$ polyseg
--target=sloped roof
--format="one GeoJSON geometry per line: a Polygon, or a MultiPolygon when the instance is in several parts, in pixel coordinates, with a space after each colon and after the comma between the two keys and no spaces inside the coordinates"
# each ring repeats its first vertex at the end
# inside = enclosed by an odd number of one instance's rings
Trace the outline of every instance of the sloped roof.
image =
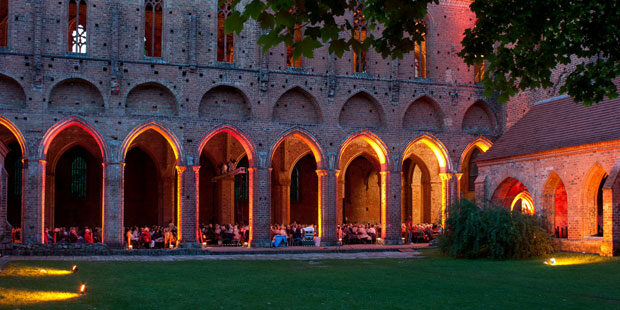
{"type": "Polygon", "coordinates": [[[544,102],[535,105],[515,124],[485,153],[479,157],[479,161],[491,160],[575,146],[615,140],[620,140],[620,98],[604,101],[588,107],[576,103],[569,97],[561,97],[544,102]]]}

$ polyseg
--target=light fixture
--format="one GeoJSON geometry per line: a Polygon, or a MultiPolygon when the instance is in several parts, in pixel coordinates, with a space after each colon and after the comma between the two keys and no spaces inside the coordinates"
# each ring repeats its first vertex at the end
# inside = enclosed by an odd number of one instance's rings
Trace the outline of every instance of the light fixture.
{"type": "Polygon", "coordinates": [[[79,293],[83,295],[86,293],[87,289],[86,284],[85,283],[81,284],[81,285],[79,289],[79,293]]]}
{"type": "Polygon", "coordinates": [[[79,270],[78,266],[76,265],[75,264],[72,268],[72,272],[75,273],[79,270]]]}
{"type": "Polygon", "coordinates": [[[43,274],[47,273],[47,270],[43,269],[42,269],[41,268],[40,273],[45,273],[43,274]]]}
{"type": "Polygon", "coordinates": [[[133,249],[133,246],[132,245],[128,245],[128,249],[131,250],[133,249]]]}
{"type": "Polygon", "coordinates": [[[207,243],[205,242],[203,242],[202,245],[203,248],[206,248],[207,247],[207,243]]]}
{"type": "Polygon", "coordinates": [[[557,262],[556,261],[555,258],[551,258],[550,260],[550,264],[553,265],[557,262]]]}

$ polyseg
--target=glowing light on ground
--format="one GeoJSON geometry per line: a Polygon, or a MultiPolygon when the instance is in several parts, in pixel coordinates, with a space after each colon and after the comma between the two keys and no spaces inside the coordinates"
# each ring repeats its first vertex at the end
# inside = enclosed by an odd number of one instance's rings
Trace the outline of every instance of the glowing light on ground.
{"type": "Polygon", "coordinates": [[[72,274],[72,270],[67,270],[50,268],[32,267],[20,266],[22,267],[12,267],[9,265],[2,273],[3,276],[16,277],[34,277],[57,276],[62,276],[72,274]]]}
{"type": "Polygon", "coordinates": [[[551,258],[544,261],[544,265],[555,266],[560,266],[581,265],[599,263],[606,261],[607,260],[603,257],[592,255],[585,255],[583,256],[572,257],[568,257],[562,258],[563,257],[555,258],[551,258]]]}
{"type": "Polygon", "coordinates": [[[81,295],[80,294],[73,292],[45,291],[35,291],[23,290],[0,288],[0,306],[4,306],[13,307],[23,305],[28,305],[47,302],[59,301],[77,298],[81,295]]]}

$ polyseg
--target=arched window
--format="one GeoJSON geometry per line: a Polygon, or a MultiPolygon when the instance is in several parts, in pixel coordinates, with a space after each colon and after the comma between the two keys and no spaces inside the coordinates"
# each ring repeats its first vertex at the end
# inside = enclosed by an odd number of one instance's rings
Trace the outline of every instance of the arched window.
{"type": "Polygon", "coordinates": [[[478,168],[476,162],[475,162],[477,158],[480,154],[480,150],[476,147],[472,152],[469,158],[468,165],[468,186],[467,190],[470,191],[475,191],[475,181],[478,176],[478,168]]]}
{"type": "Polygon", "coordinates": [[[604,203],[603,202],[603,187],[606,181],[608,176],[606,174],[602,179],[599,185],[597,192],[597,236],[603,236],[604,231],[603,228],[604,225],[603,214],[604,213],[603,208],[604,203]]]}
{"type": "Polygon", "coordinates": [[[149,57],[161,57],[162,51],[162,14],[163,0],[145,0],[145,36],[144,40],[145,44],[145,55],[149,57]]]}
{"type": "Polygon", "coordinates": [[[68,28],[68,51],[75,53],[85,54],[87,50],[87,33],[86,29],[87,21],[87,5],[85,0],[70,0],[69,3],[68,28]]]}
{"type": "Polygon", "coordinates": [[[8,43],[8,0],[0,0],[0,47],[6,47],[8,43]]]}
{"type": "Polygon", "coordinates": [[[221,62],[225,62],[232,63],[234,54],[234,33],[226,34],[225,31],[224,22],[232,12],[232,1],[227,1],[221,5],[218,11],[218,19],[217,42],[217,61],[221,62]]]}
{"type": "Polygon", "coordinates": [[[87,165],[86,160],[82,157],[78,155],[73,160],[71,164],[71,195],[72,199],[80,199],[78,200],[86,199],[87,195],[87,165]]]}
{"type": "MultiPolygon", "coordinates": [[[[360,3],[354,11],[354,38],[361,44],[365,41],[367,34],[367,25],[363,11],[363,7],[360,3]]],[[[366,72],[366,50],[360,50],[359,52],[354,50],[353,53],[353,72],[366,72]]]]}
{"type": "Polygon", "coordinates": [[[419,78],[427,78],[426,53],[426,35],[424,35],[422,41],[414,44],[414,77],[419,78]]]}
{"type": "Polygon", "coordinates": [[[301,200],[300,193],[300,186],[299,181],[300,177],[299,172],[297,165],[293,168],[291,175],[290,192],[290,200],[293,202],[298,202],[301,200]]]}
{"type": "MultiPolygon", "coordinates": [[[[289,45],[287,45],[287,67],[301,67],[302,65],[302,58],[300,55],[298,58],[294,58],[293,53],[293,46],[289,45]]],[[[296,43],[302,40],[302,28],[299,24],[294,27],[293,39],[293,43],[296,43]]]]}
{"type": "Polygon", "coordinates": [[[485,62],[483,59],[482,62],[478,64],[474,64],[474,82],[476,83],[480,83],[483,81],[485,73],[485,62]]]}

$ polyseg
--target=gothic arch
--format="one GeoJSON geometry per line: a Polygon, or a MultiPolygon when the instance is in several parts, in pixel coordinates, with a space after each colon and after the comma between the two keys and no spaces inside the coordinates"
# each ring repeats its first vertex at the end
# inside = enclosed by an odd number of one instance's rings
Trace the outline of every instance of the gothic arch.
{"type": "Polygon", "coordinates": [[[415,143],[419,142],[423,143],[431,149],[435,155],[439,164],[440,172],[444,173],[452,170],[452,162],[450,158],[447,149],[443,143],[438,139],[432,135],[428,134],[422,134],[410,140],[407,144],[402,153],[403,154],[402,159],[406,159],[408,154],[410,153],[415,143]]]}
{"type": "Polygon", "coordinates": [[[105,108],[105,101],[101,91],[92,80],[81,76],[74,76],[60,81],[53,85],[48,95],[48,109],[69,112],[102,112],[105,108]]]}
{"type": "Polygon", "coordinates": [[[303,141],[310,149],[316,161],[317,165],[317,169],[325,169],[327,164],[326,161],[325,153],[323,149],[318,141],[313,135],[306,131],[300,128],[293,128],[286,131],[279,135],[277,139],[271,144],[270,151],[267,159],[267,163],[271,163],[272,158],[274,153],[277,149],[280,144],[287,138],[293,136],[303,141]]]}
{"type": "Polygon", "coordinates": [[[135,86],[129,91],[125,101],[125,108],[128,114],[143,115],[161,115],[168,116],[177,115],[178,111],[178,101],[174,93],[167,87],[157,82],[145,82],[135,86]]]}
{"type": "Polygon", "coordinates": [[[542,189],[542,210],[547,217],[549,225],[549,231],[556,232],[556,237],[560,237],[565,236],[565,232],[568,225],[568,214],[567,195],[566,188],[560,176],[553,170],[549,175],[542,189]]]}
{"type": "Polygon", "coordinates": [[[161,135],[169,144],[175,154],[177,165],[182,165],[184,162],[184,151],[182,146],[175,134],[164,125],[154,120],[150,120],[135,127],[126,137],[123,141],[119,149],[118,159],[121,163],[124,161],[129,148],[134,140],[143,133],[148,130],[153,130],[161,135]]]}
{"type": "Polygon", "coordinates": [[[508,210],[512,210],[514,203],[519,195],[525,192],[529,193],[528,189],[524,183],[513,177],[507,177],[497,186],[493,193],[492,198],[492,202],[508,210]]]}
{"type": "Polygon", "coordinates": [[[105,140],[98,130],[91,124],[85,120],[79,117],[73,116],[60,121],[52,126],[45,134],[40,144],[38,154],[39,158],[44,159],[46,158],[49,147],[51,143],[57,135],[67,128],[73,126],[77,126],[81,128],[91,135],[99,147],[101,158],[103,162],[110,162],[110,152],[105,140]]]}
{"type": "Polygon", "coordinates": [[[494,114],[488,106],[484,101],[478,100],[468,108],[463,117],[462,124],[462,131],[467,133],[476,134],[494,134],[497,128],[497,123],[494,114]]]}
{"type": "Polygon", "coordinates": [[[427,96],[423,96],[412,102],[407,109],[403,117],[402,126],[409,129],[429,131],[434,132],[438,132],[443,130],[443,113],[440,106],[433,100],[427,96]]]}
{"type": "Polygon", "coordinates": [[[17,126],[7,118],[4,116],[0,114],[0,125],[4,127],[8,130],[13,134],[19,145],[22,153],[22,158],[29,158],[28,150],[26,142],[23,135],[17,126]]]}
{"type": "Polygon", "coordinates": [[[239,141],[243,147],[248,157],[249,168],[255,168],[257,163],[255,161],[257,157],[256,149],[252,141],[246,133],[239,129],[231,125],[221,125],[206,133],[201,140],[201,141],[197,150],[195,158],[199,159],[204,148],[208,141],[216,135],[223,132],[229,134],[239,141]]]}
{"type": "Polygon", "coordinates": [[[339,114],[339,125],[345,127],[382,127],[385,123],[385,115],[383,109],[374,97],[363,91],[359,91],[348,98],[342,107],[339,114]]]}
{"type": "Polygon", "coordinates": [[[583,179],[584,181],[582,187],[582,209],[580,213],[580,217],[583,222],[582,226],[585,236],[595,235],[598,231],[598,216],[602,216],[602,212],[598,213],[598,199],[599,189],[602,188],[602,182],[608,175],[605,169],[597,161],[588,171],[583,179]]]}
{"type": "Polygon", "coordinates": [[[478,137],[469,143],[465,148],[461,155],[458,168],[463,172],[463,168],[465,167],[466,163],[465,161],[474,148],[476,148],[480,149],[483,153],[487,151],[493,144],[491,141],[484,137],[478,137]]]}
{"type": "Polygon", "coordinates": [[[308,92],[299,86],[295,86],[282,94],[275,103],[272,114],[272,120],[282,123],[316,124],[320,124],[322,121],[322,117],[321,110],[314,97],[308,92]]]}
{"type": "Polygon", "coordinates": [[[0,107],[10,109],[18,109],[26,107],[26,96],[24,88],[17,80],[9,76],[4,74],[0,74],[0,87],[3,91],[2,96],[0,103],[0,107]]]}
{"type": "Polygon", "coordinates": [[[213,87],[206,92],[202,97],[199,106],[199,116],[203,118],[244,121],[250,119],[252,113],[249,99],[245,93],[238,88],[228,85],[221,84],[213,87]]]}
{"type": "Polygon", "coordinates": [[[380,165],[381,171],[389,171],[391,164],[389,153],[388,149],[384,142],[376,135],[370,131],[364,130],[365,131],[360,131],[351,135],[344,141],[340,145],[339,149],[338,156],[335,167],[340,167],[343,153],[345,150],[351,143],[360,139],[364,141],[369,144],[369,145],[375,153],[380,165]]]}

